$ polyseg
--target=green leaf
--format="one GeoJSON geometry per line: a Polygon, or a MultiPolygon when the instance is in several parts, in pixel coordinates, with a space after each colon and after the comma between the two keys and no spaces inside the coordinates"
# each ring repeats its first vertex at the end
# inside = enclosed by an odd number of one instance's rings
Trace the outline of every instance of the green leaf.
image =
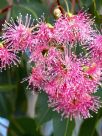
{"type": "Polygon", "coordinates": [[[94,114],[93,118],[89,118],[83,121],[83,122],[80,128],[78,136],[98,136],[94,134],[97,132],[96,131],[96,126],[99,120],[102,116],[102,110],[101,108],[98,112],[98,114],[94,114]],[[86,131],[87,130],[89,131],[86,131]]]}
{"type": "Polygon", "coordinates": [[[101,99],[102,101],[102,87],[100,87],[95,94],[95,96],[99,96],[101,99]]]}
{"type": "Polygon", "coordinates": [[[0,0],[0,9],[6,8],[4,7],[8,5],[8,4],[6,0],[2,0],[1,2],[0,0]]]}
{"type": "Polygon", "coordinates": [[[25,0],[23,3],[23,1],[19,3],[15,3],[12,9],[12,14],[10,15],[14,18],[16,18],[20,12],[23,16],[23,17],[26,16],[27,12],[29,15],[32,15],[32,20],[34,18],[38,19],[39,16],[40,18],[43,13],[47,13],[48,11],[47,7],[45,7],[47,6],[43,4],[36,0],[37,1],[33,0],[35,1],[31,1],[29,0],[29,2],[25,3],[25,0]]]}
{"type": "Polygon", "coordinates": [[[92,118],[93,119],[88,119],[83,122],[80,129],[79,134],[78,136],[82,136],[83,133],[83,136],[93,136],[95,131],[96,123],[96,119],[92,118]],[[89,131],[86,131],[87,130],[89,131]]]}
{"type": "Polygon", "coordinates": [[[15,99],[14,92],[10,91],[12,92],[4,93],[0,93],[0,116],[6,117],[7,118],[12,115],[15,109],[14,102],[15,104],[15,99]]]}
{"type": "Polygon", "coordinates": [[[47,105],[48,100],[47,95],[44,93],[40,93],[38,97],[38,99],[36,105],[36,113],[37,115],[36,120],[38,124],[42,124],[52,119],[54,115],[55,117],[56,113],[51,110],[53,109],[48,108],[48,103],[47,105]]]}
{"type": "Polygon", "coordinates": [[[99,136],[99,135],[95,129],[94,135],[92,136],[99,136]]]}
{"type": "Polygon", "coordinates": [[[11,91],[17,87],[17,85],[7,84],[3,84],[5,85],[0,85],[0,92],[2,92],[11,91]]]}
{"type": "Polygon", "coordinates": [[[27,102],[25,88],[25,84],[22,84],[20,83],[24,77],[27,77],[26,65],[23,60],[21,64],[19,67],[20,68],[15,68],[7,69],[7,71],[4,71],[0,73],[0,115],[9,118],[7,117],[11,116],[16,113],[18,115],[22,114],[24,115],[26,114],[27,106],[27,102]]]}
{"type": "Polygon", "coordinates": [[[53,121],[54,132],[54,136],[72,136],[73,131],[75,126],[75,124],[74,120],[70,121],[69,119],[62,119],[60,118],[62,117],[58,116],[54,118],[53,121]]]}
{"type": "Polygon", "coordinates": [[[16,96],[15,106],[15,110],[17,113],[21,113],[26,114],[27,108],[27,103],[26,90],[27,92],[26,87],[27,87],[25,83],[21,83],[21,82],[23,79],[23,78],[27,77],[27,71],[25,58],[22,57],[22,61],[18,69],[16,69],[16,71],[15,76],[18,77],[17,80],[16,85],[17,83],[16,96]]]}
{"type": "Polygon", "coordinates": [[[40,131],[36,129],[37,127],[35,122],[34,119],[32,119],[27,117],[23,117],[21,118],[11,119],[10,121],[10,125],[8,129],[9,131],[8,132],[8,136],[14,136],[14,134],[18,136],[41,136],[40,132],[38,132],[40,131]]]}
{"type": "Polygon", "coordinates": [[[41,3],[41,0],[19,0],[21,1],[14,0],[15,3],[23,3],[27,4],[33,2],[37,2],[41,3]]]}
{"type": "Polygon", "coordinates": [[[90,0],[88,0],[84,1],[86,0],[81,0],[81,4],[85,7],[89,7],[93,2],[93,0],[88,1],[90,0]]]}
{"type": "Polygon", "coordinates": [[[38,17],[35,11],[31,8],[29,7],[31,6],[27,6],[25,5],[21,4],[17,7],[24,9],[22,10],[26,10],[26,12],[32,14],[34,16],[32,17],[38,18],[38,17]]]}

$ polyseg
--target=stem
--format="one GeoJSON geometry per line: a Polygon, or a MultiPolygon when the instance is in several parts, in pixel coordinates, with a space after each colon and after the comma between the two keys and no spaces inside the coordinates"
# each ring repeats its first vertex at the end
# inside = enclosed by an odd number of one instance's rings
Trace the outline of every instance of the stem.
{"type": "Polygon", "coordinates": [[[69,14],[69,8],[67,0],[64,0],[64,1],[66,5],[67,11],[69,14]]]}
{"type": "Polygon", "coordinates": [[[69,117],[67,120],[65,131],[64,136],[67,136],[67,132],[69,123],[69,117]]]}
{"type": "Polygon", "coordinates": [[[96,0],[93,0],[93,4],[96,11],[96,0]]]}
{"type": "Polygon", "coordinates": [[[68,57],[72,56],[71,55],[71,45],[68,44],[68,57]]]}
{"type": "Polygon", "coordinates": [[[79,9],[82,9],[80,8],[84,6],[83,5],[81,1],[79,0],[77,0],[78,2],[79,9]]]}
{"type": "Polygon", "coordinates": [[[58,0],[56,0],[57,3],[60,7],[60,1],[58,0]]]}
{"type": "Polygon", "coordinates": [[[64,52],[65,54],[65,60],[67,64],[69,64],[69,60],[71,55],[71,48],[69,44],[66,44],[64,52]]]}
{"type": "Polygon", "coordinates": [[[74,0],[72,0],[72,5],[71,12],[74,13],[75,7],[75,5],[76,1],[74,0]]]}

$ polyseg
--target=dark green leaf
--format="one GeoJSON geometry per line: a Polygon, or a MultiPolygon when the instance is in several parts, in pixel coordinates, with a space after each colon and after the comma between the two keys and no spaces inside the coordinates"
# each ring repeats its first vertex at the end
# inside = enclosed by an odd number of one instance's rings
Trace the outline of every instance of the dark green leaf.
{"type": "Polygon", "coordinates": [[[60,118],[62,117],[58,116],[54,118],[53,121],[54,132],[54,136],[72,136],[73,131],[75,126],[75,124],[74,120],[70,121],[69,119],[62,119],[60,118]]]}
{"type": "Polygon", "coordinates": [[[83,136],[81,135],[86,136],[95,136],[96,130],[96,126],[99,120],[102,116],[102,109],[100,110],[99,110],[98,114],[94,114],[93,117],[94,118],[89,118],[83,121],[83,122],[80,129],[79,134],[78,136],[83,136]],[[87,130],[89,131],[86,131],[87,130]]]}
{"type": "Polygon", "coordinates": [[[101,86],[95,94],[97,96],[101,97],[101,101],[102,99],[102,88],[101,86]]]}
{"type": "Polygon", "coordinates": [[[99,135],[95,129],[94,135],[92,136],[99,136],[99,135]]]}
{"type": "Polygon", "coordinates": [[[7,84],[6,85],[4,84],[5,85],[0,85],[0,92],[2,92],[11,91],[17,87],[17,85],[7,84]]]}
{"type": "Polygon", "coordinates": [[[35,123],[34,119],[33,119],[26,117],[22,117],[24,118],[11,119],[10,121],[10,125],[8,131],[9,129],[8,134],[8,136],[14,136],[15,133],[15,136],[17,135],[18,136],[41,136],[40,132],[37,130],[35,129],[37,128],[35,123]]]}
{"type": "Polygon", "coordinates": [[[32,15],[32,18],[37,18],[37,20],[39,16],[40,18],[42,14],[45,13],[47,14],[48,10],[46,6],[46,5],[43,4],[36,0],[37,1],[29,1],[28,3],[22,2],[17,4],[16,2],[12,9],[12,14],[10,15],[14,18],[15,17],[16,18],[20,12],[23,16],[26,16],[27,12],[29,15],[32,15]]]}
{"type": "Polygon", "coordinates": [[[53,115],[54,117],[56,113],[51,110],[53,109],[48,108],[48,103],[47,105],[48,100],[47,95],[44,93],[40,93],[38,97],[38,98],[36,106],[36,112],[37,116],[36,119],[38,124],[42,124],[52,119],[53,117],[53,115]]]}
{"type": "Polygon", "coordinates": [[[6,0],[1,0],[0,3],[0,9],[1,9],[5,8],[8,4],[6,0]]]}
{"type": "Polygon", "coordinates": [[[15,101],[14,92],[10,92],[6,93],[0,93],[0,115],[7,118],[11,115],[12,115],[15,109],[14,104],[15,101]]]}

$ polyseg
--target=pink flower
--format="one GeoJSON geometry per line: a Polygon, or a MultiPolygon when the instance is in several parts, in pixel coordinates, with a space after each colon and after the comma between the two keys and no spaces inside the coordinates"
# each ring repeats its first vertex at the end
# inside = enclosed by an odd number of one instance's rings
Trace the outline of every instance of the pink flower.
{"type": "Polygon", "coordinates": [[[80,87],[81,88],[80,90],[84,92],[90,93],[94,93],[96,90],[101,80],[101,68],[97,66],[95,69],[96,70],[91,70],[94,68],[93,63],[91,67],[87,66],[82,66],[82,65],[79,60],[72,58],[75,60],[71,60],[71,58],[67,64],[65,61],[61,60],[54,62],[50,65],[50,68],[52,71],[53,72],[52,75],[55,75],[54,78],[48,82],[45,87],[45,91],[50,95],[56,95],[56,91],[61,92],[67,91],[71,92],[71,90],[75,90],[75,88],[78,92],[80,87]],[[66,85],[66,89],[65,91],[65,87],[66,85]],[[64,90],[63,88],[64,85],[64,90]]]}
{"type": "Polygon", "coordinates": [[[63,51],[59,50],[55,47],[51,47],[47,50],[47,54],[44,56],[44,62],[43,59],[35,63],[35,67],[33,68],[32,73],[29,77],[29,86],[31,87],[32,85],[33,89],[42,89],[48,94],[49,98],[49,106],[55,108],[53,109],[63,114],[61,116],[73,118],[80,117],[86,118],[91,117],[90,112],[91,111],[97,112],[100,106],[100,102],[98,97],[94,97],[93,94],[98,86],[99,81],[100,79],[101,71],[99,67],[96,64],[89,61],[91,63],[85,63],[87,62],[86,60],[84,65],[82,65],[81,61],[75,58],[70,56],[70,58],[64,57],[69,60],[65,60],[63,57],[63,51]]]}
{"type": "Polygon", "coordinates": [[[72,43],[77,43],[77,41],[78,41],[83,44],[86,44],[93,40],[93,37],[96,30],[93,30],[94,22],[87,13],[81,12],[80,11],[77,15],[73,15],[70,17],[71,16],[61,17],[55,22],[54,33],[55,39],[59,42],[63,43],[63,42],[65,43],[69,43],[74,44],[72,43]]]}
{"type": "Polygon", "coordinates": [[[44,89],[44,88],[49,81],[53,80],[59,68],[60,71],[60,67],[59,67],[61,64],[60,59],[59,57],[61,56],[60,52],[56,50],[56,47],[50,46],[52,47],[42,46],[37,46],[32,54],[31,53],[30,59],[30,63],[33,63],[34,65],[33,69],[32,67],[32,72],[28,79],[29,79],[29,86],[33,86],[33,87],[37,86],[36,87],[44,89]]]}
{"type": "Polygon", "coordinates": [[[43,73],[42,68],[43,67],[37,66],[32,68],[32,72],[30,76],[29,76],[27,80],[29,80],[29,82],[28,86],[31,87],[34,91],[35,88],[39,88],[37,89],[39,90],[44,88],[45,81],[42,71],[43,73]]]}
{"type": "Polygon", "coordinates": [[[40,46],[38,47],[43,46],[48,46],[48,44],[50,40],[53,36],[53,26],[50,26],[49,24],[42,22],[41,22],[35,26],[37,26],[36,30],[37,29],[33,34],[32,46],[31,50],[32,48],[32,52],[34,47],[35,48],[34,46],[40,46]]]}
{"type": "Polygon", "coordinates": [[[48,46],[44,45],[40,46],[42,45],[38,45],[33,47],[33,51],[31,53],[30,58],[30,62],[36,63],[39,62],[37,63],[44,61],[45,59],[45,57],[43,56],[47,55],[48,51],[48,46]]]}
{"type": "Polygon", "coordinates": [[[96,63],[93,58],[90,59],[86,58],[82,59],[76,57],[78,56],[71,54],[71,53],[67,46],[59,44],[58,42],[50,40],[50,47],[48,41],[48,46],[39,46],[41,45],[36,46],[34,51],[30,59],[31,62],[34,62],[35,65],[32,71],[32,73],[29,77],[29,86],[33,86],[31,87],[36,90],[42,89],[48,94],[49,100],[49,106],[55,108],[53,109],[63,114],[61,116],[73,118],[80,117],[86,118],[91,117],[90,112],[91,111],[97,112],[100,106],[100,101],[98,97],[93,96],[93,94],[96,90],[101,79],[101,70],[100,65],[96,65],[96,63]]]}
{"type": "Polygon", "coordinates": [[[102,68],[102,35],[96,35],[96,38],[92,41],[92,45],[91,46],[93,50],[92,53],[93,57],[96,59],[97,63],[101,65],[102,68]]]}
{"type": "Polygon", "coordinates": [[[28,47],[29,49],[29,45],[30,47],[32,43],[32,29],[30,24],[31,16],[30,18],[27,13],[27,16],[25,18],[25,24],[22,18],[22,17],[21,13],[17,19],[17,22],[14,22],[14,21],[12,18],[10,23],[6,22],[5,23],[3,26],[3,35],[2,37],[6,44],[8,44],[8,47],[13,49],[15,52],[18,51],[16,52],[20,51],[24,52],[28,47]]]}
{"type": "MultiPolygon", "coordinates": [[[[100,102],[98,97],[94,97],[93,94],[97,89],[101,79],[101,70],[100,65],[96,65],[96,61],[94,59],[91,55],[86,57],[86,56],[81,57],[83,56],[78,57],[73,50],[73,52],[69,42],[69,46],[65,43],[62,44],[52,37],[48,36],[43,30],[42,32],[42,37],[38,32],[36,35],[38,39],[38,44],[35,44],[34,49],[33,47],[32,53],[30,57],[30,62],[34,64],[31,75],[29,77],[29,87],[39,90],[43,89],[48,95],[49,99],[49,105],[59,112],[63,114],[61,115],[65,117],[75,118],[79,116],[80,117],[86,118],[91,117],[90,112],[91,111],[97,112],[100,106],[100,102]]],[[[55,36],[53,32],[51,36],[55,36]]]]}
{"type": "Polygon", "coordinates": [[[60,112],[62,115],[63,116],[66,118],[68,118],[69,116],[70,119],[75,118],[85,118],[83,119],[88,118],[93,116],[91,114],[90,116],[90,111],[92,111],[97,112],[100,107],[100,102],[98,97],[93,96],[86,93],[82,92],[81,93],[76,90],[75,90],[71,92],[69,91],[66,93],[62,93],[57,96],[59,97],[54,98],[49,96],[49,107],[53,107],[55,111],[59,112],[58,113],[60,112]]]}
{"type": "Polygon", "coordinates": [[[92,93],[96,92],[98,87],[101,83],[102,77],[101,79],[101,74],[102,74],[100,65],[98,65],[95,61],[89,60],[89,62],[83,66],[82,66],[84,78],[85,78],[85,85],[88,91],[90,91],[92,93]]]}
{"type": "Polygon", "coordinates": [[[44,43],[50,41],[48,40],[52,38],[53,27],[52,25],[52,29],[47,23],[40,22],[42,23],[38,24],[38,31],[34,33],[37,33],[36,38],[37,36],[37,39],[41,40],[38,42],[42,42],[44,45],[44,43]]]}
{"type": "Polygon", "coordinates": [[[13,51],[9,49],[8,49],[5,47],[0,47],[0,69],[2,72],[2,69],[6,69],[6,67],[9,67],[14,65],[18,65],[19,61],[19,58],[15,55],[17,54],[13,53],[13,51]]]}
{"type": "MultiPolygon", "coordinates": [[[[30,19],[26,16],[26,23],[24,24],[21,17],[17,19],[18,25],[14,23],[8,24],[7,22],[4,26],[4,31],[3,38],[8,45],[7,48],[10,50],[6,50],[10,57],[7,57],[6,59],[11,57],[13,52],[20,51],[24,51],[29,48],[30,52],[30,57],[29,62],[32,67],[32,71],[28,78],[24,79],[28,81],[28,87],[32,89],[37,91],[42,89],[48,95],[49,99],[49,106],[53,107],[58,112],[62,113],[62,116],[67,117],[73,118],[80,117],[86,118],[91,117],[90,112],[91,111],[97,112],[100,106],[100,102],[99,98],[92,95],[96,92],[101,80],[101,69],[100,65],[94,55],[95,54],[101,52],[101,38],[99,37],[94,40],[97,31],[93,29],[94,24],[93,20],[89,18],[88,14],[79,12],[78,15],[66,16],[62,16],[56,21],[54,26],[50,25],[45,22],[41,22],[32,28],[30,24],[30,19]],[[81,49],[77,54],[78,45],[81,49]],[[84,47],[81,45],[85,45],[84,47]]],[[[17,59],[12,57],[15,61],[17,59]]],[[[8,65],[8,60],[6,64],[8,65]]]]}
{"type": "Polygon", "coordinates": [[[89,67],[89,65],[83,68],[83,67],[79,60],[72,58],[67,61],[67,63],[63,61],[59,63],[59,60],[56,64],[56,61],[53,65],[52,76],[53,74],[55,75],[52,80],[50,78],[49,82],[46,82],[44,89],[44,91],[48,94],[49,100],[49,107],[53,107],[57,112],[63,114],[61,115],[67,118],[67,117],[74,118],[78,117],[87,118],[91,117],[90,112],[91,111],[97,112],[100,107],[100,101],[98,97],[93,96],[93,94],[96,90],[96,88],[100,78],[101,72],[100,68],[94,63],[92,63],[89,67]],[[91,77],[92,75],[92,78],[89,78],[91,77]]]}

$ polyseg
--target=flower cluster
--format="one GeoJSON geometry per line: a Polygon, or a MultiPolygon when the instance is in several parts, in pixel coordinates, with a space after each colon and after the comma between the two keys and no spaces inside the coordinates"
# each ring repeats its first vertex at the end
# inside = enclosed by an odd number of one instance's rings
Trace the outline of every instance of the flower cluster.
{"type": "Polygon", "coordinates": [[[96,36],[91,45],[91,46],[93,49],[93,53],[92,54],[94,58],[95,58],[97,63],[100,63],[101,68],[102,66],[102,35],[98,35],[100,34],[96,35],[96,36]]]}
{"type": "Polygon", "coordinates": [[[29,47],[27,46],[31,46],[32,42],[32,27],[31,29],[32,25],[30,23],[31,17],[27,16],[29,15],[27,14],[23,23],[22,16],[20,13],[18,18],[17,16],[17,20],[14,22],[15,21],[11,18],[10,22],[12,23],[5,22],[5,24],[3,26],[3,33],[4,31],[2,38],[5,42],[6,45],[7,43],[8,48],[11,48],[14,52],[18,52],[19,51],[23,52],[29,47]]]}
{"type": "Polygon", "coordinates": [[[14,65],[18,65],[20,61],[18,56],[14,53],[14,51],[9,48],[2,43],[0,43],[0,71],[2,71],[2,69],[6,69],[7,65],[9,67],[14,65]]]}
{"type": "Polygon", "coordinates": [[[5,22],[3,29],[4,32],[2,37],[4,42],[6,46],[0,47],[0,60],[1,58],[0,67],[1,69],[12,63],[16,64],[18,61],[16,54],[19,52],[26,52],[26,50],[30,50],[29,62],[32,68],[31,73],[27,79],[28,81],[29,87],[36,91],[43,90],[48,94],[49,102],[49,107],[53,107],[56,111],[61,113],[62,116],[66,117],[74,118],[79,117],[86,118],[91,117],[90,112],[91,111],[97,112],[101,105],[100,98],[95,96],[94,94],[97,90],[97,89],[101,82],[102,58],[102,35],[98,33],[96,29],[94,29],[94,20],[90,19],[89,15],[86,13],[80,12],[76,15],[61,15],[56,21],[54,25],[52,25],[44,21],[38,22],[38,24],[34,26],[31,23],[31,18],[27,15],[25,19],[25,23],[23,23],[21,14],[15,23],[12,19],[10,23],[5,22]]]}

